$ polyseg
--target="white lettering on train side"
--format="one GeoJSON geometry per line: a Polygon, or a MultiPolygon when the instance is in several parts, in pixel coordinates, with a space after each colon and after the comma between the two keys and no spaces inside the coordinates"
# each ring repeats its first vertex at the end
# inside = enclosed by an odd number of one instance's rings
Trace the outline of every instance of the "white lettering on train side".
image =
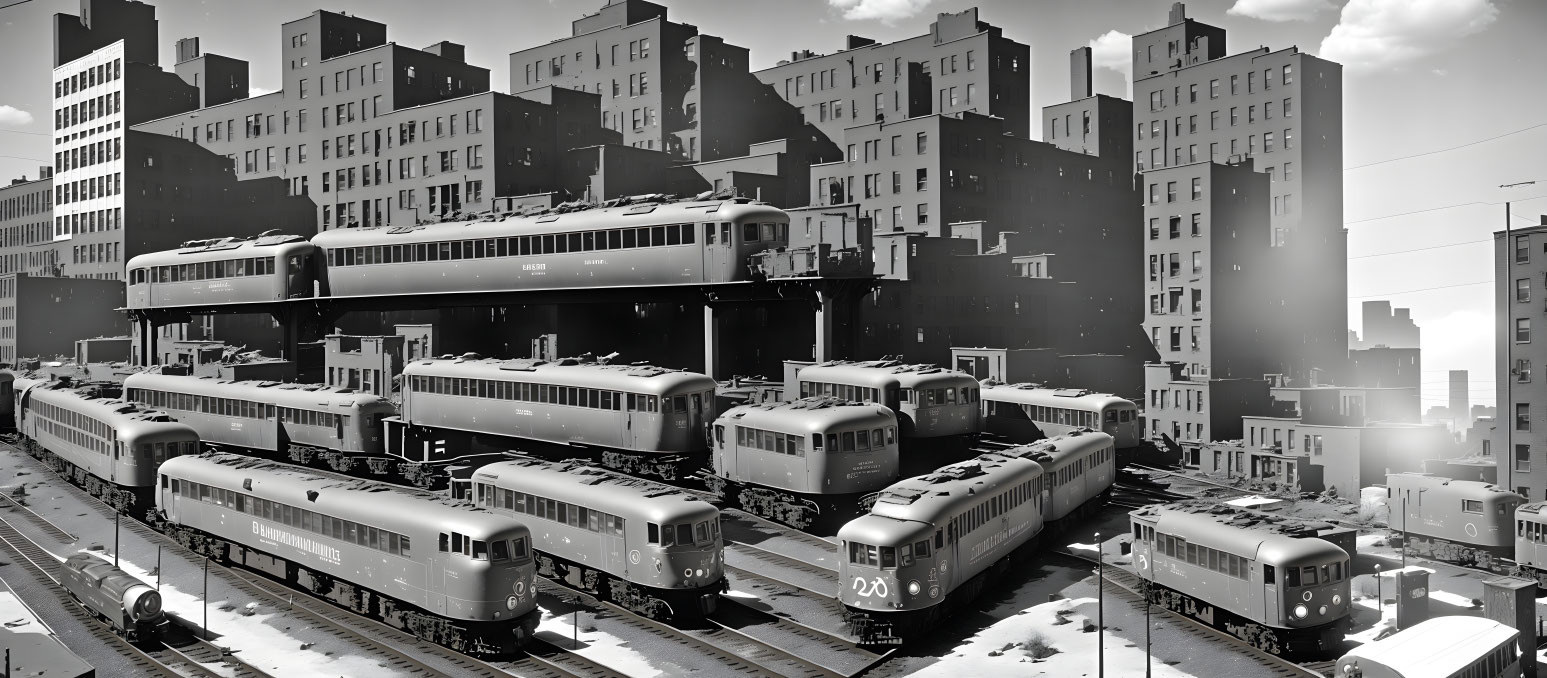
{"type": "Polygon", "coordinates": [[[293,534],[287,531],[267,526],[254,521],[252,525],[253,533],[263,540],[296,548],[318,556],[328,563],[336,565],[341,563],[341,552],[337,549],[309,538],[293,534]]]}
{"type": "Polygon", "coordinates": [[[542,271],[547,269],[547,263],[529,263],[522,265],[522,270],[527,271],[542,271]]]}

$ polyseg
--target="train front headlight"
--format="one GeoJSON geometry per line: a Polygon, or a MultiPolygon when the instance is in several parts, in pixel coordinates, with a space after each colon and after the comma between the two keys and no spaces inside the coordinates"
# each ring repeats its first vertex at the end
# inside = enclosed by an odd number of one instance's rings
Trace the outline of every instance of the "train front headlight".
{"type": "Polygon", "coordinates": [[[1332,598],[1332,602],[1334,606],[1341,605],[1342,601],[1340,594],[1334,594],[1332,598]]]}
{"type": "Polygon", "coordinates": [[[123,608],[135,622],[154,618],[162,612],[162,600],[159,592],[144,586],[136,586],[124,592],[123,601],[123,608]]]}
{"type": "Polygon", "coordinates": [[[1324,616],[1326,615],[1328,610],[1327,606],[1324,605],[1319,607],[1318,612],[1319,615],[1324,616]]]}
{"type": "Polygon", "coordinates": [[[907,590],[910,595],[917,595],[922,591],[921,586],[918,581],[914,580],[909,582],[907,590]]]}
{"type": "Polygon", "coordinates": [[[1293,610],[1293,616],[1297,619],[1304,619],[1308,616],[1309,612],[1308,608],[1305,605],[1301,604],[1295,606],[1293,610]]]}

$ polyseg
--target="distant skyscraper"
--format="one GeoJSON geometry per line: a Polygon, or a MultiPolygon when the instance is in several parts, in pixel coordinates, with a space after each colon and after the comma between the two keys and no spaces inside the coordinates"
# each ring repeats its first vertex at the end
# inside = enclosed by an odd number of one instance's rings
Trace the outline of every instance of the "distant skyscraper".
{"type": "Polygon", "coordinates": [[[1457,432],[1464,431],[1471,426],[1469,395],[1469,385],[1468,370],[1452,370],[1448,372],[1449,381],[1449,410],[1453,419],[1452,430],[1457,432]]]}

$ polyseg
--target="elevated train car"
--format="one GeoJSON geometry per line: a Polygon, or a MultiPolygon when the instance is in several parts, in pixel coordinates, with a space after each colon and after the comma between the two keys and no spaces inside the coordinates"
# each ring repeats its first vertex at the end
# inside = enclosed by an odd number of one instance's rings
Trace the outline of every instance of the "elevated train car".
{"type": "Polygon", "coordinates": [[[226,238],[185,243],[181,248],[136,256],[127,263],[127,308],[132,309],[270,302],[326,295],[325,280],[319,277],[319,249],[300,235],[265,235],[249,238],[226,238]]]}
{"type": "Polygon", "coordinates": [[[1350,587],[1353,574],[1348,553],[1315,535],[1316,531],[1304,523],[1240,511],[1203,501],[1143,507],[1130,513],[1134,569],[1139,576],[1157,586],[1149,592],[1152,602],[1227,632],[1271,654],[1305,659],[1341,656],[1350,610],[1350,587]]]}
{"type": "Polygon", "coordinates": [[[964,442],[980,432],[980,385],[968,374],[931,365],[912,365],[888,359],[867,361],[830,361],[804,367],[798,371],[800,397],[825,395],[856,401],[880,404],[892,410],[897,416],[901,437],[905,442],[944,441],[948,439],[964,442]]]}
{"type": "Polygon", "coordinates": [[[1518,518],[1517,509],[1527,502],[1523,496],[1489,483],[1451,479],[1426,473],[1394,473],[1387,476],[1387,504],[1391,514],[1388,524],[1395,539],[1400,542],[1405,526],[1406,542],[1403,546],[1412,555],[1507,573],[1513,566],[1508,560],[1515,555],[1517,540],[1511,528],[1518,518]]]}
{"type": "Polygon", "coordinates": [[[568,358],[555,361],[466,358],[415,360],[404,367],[401,418],[387,418],[388,452],[410,461],[428,461],[471,451],[500,452],[514,447],[533,453],[556,451],[569,456],[580,450],[597,452],[602,465],[634,474],[676,479],[703,462],[716,382],[705,375],[646,365],[613,365],[586,358],[568,358]]]}
{"type": "Polygon", "coordinates": [[[64,383],[21,377],[13,381],[14,397],[18,405],[19,432],[24,438],[23,448],[92,494],[121,511],[135,515],[149,506],[157,468],[171,458],[200,452],[200,440],[195,429],[171,419],[167,414],[115,399],[100,397],[89,387],[75,387],[64,383]]]}
{"type": "Polygon", "coordinates": [[[767,204],[738,199],[639,204],[527,216],[499,216],[433,225],[338,229],[321,232],[311,242],[326,252],[328,282],[333,296],[352,297],[411,294],[437,294],[720,283],[752,280],[747,258],[755,252],[787,245],[789,215],[767,204]]]}
{"type": "Polygon", "coordinates": [[[710,489],[749,512],[805,530],[821,521],[851,518],[860,497],[891,485],[899,475],[898,429],[895,414],[881,405],[854,402],[828,396],[814,396],[792,401],[742,405],[729,409],[714,422],[711,443],[712,472],[705,479],[710,489]]]}
{"type": "Polygon", "coordinates": [[[1136,447],[1140,441],[1138,410],[1136,403],[1116,396],[1079,389],[1062,389],[1042,388],[1032,384],[995,384],[984,386],[981,391],[983,426],[984,432],[1000,435],[1014,442],[1031,442],[1040,437],[1052,437],[1083,428],[1097,430],[1113,437],[1117,448],[1136,447]]]}
{"type": "Polygon", "coordinates": [[[662,485],[579,464],[525,459],[488,464],[473,472],[473,496],[475,504],[495,513],[512,515],[530,527],[538,555],[538,573],[653,619],[693,619],[714,612],[719,594],[726,589],[718,509],[699,498],[662,485]]]}
{"type": "Polygon", "coordinates": [[[203,377],[141,373],[128,376],[123,383],[126,399],[170,412],[181,422],[197,429],[204,443],[307,463],[320,459],[339,472],[365,465],[378,474],[390,470],[382,435],[382,420],[398,412],[390,402],[375,395],[316,385],[283,384],[269,381],[234,381],[203,377]]]}
{"type": "Polygon", "coordinates": [[[1012,554],[1042,533],[1048,480],[1041,466],[1029,458],[987,452],[974,459],[945,466],[930,474],[902,480],[882,491],[868,513],[846,524],[839,531],[839,594],[851,632],[868,644],[899,644],[927,632],[978,595],[990,580],[1009,569],[1012,554]]]}
{"type": "Polygon", "coordinates": [[[261,572],[355,612],[371,616],[430,641],[473,655],[508,655],[531,637],[538,621],[531,533],[521,520],[468,506],[439,494],[356,479],[225,453],[174,458],[161,466],[156,504],[166,532],[190,548],[261,572]]]}

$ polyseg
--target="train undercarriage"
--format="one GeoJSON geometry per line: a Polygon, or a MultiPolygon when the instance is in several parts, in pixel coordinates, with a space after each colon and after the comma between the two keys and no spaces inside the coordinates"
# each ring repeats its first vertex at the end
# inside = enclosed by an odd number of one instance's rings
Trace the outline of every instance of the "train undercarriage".
{"type": "Polygon", "coordinates": [[[55,473],[119,512],[143,520],[153,509],[153,487],[134,487],[119,485],[95,476],[72,462],[56,455],[29,438],[21,438],[21,449],[51,468],[55,473]]]}
{"type": "Polygon", "coordinates": [[[541,613],[539,608],[507,621],[479,622],[446,618],[372,589],[313,570],[289,560],[238,544],[196,529],[158,521],[158,528],[190,550],[212,558],[223,564],[241,566],[294,588],[306,591],[343,609],[375,619],[425,640],[469,655],[483,657],[500,657],[512,655],[534,635],[541,613]]]}
{"type": "Polygon", "coordinates": [[[727,590],[728,585],[723,578],[716,583],[693,589],[663,589],[626,581],[617,576],[541,550],[537,554],[537,574],[569,588],[615,604],[631,612],[654,620],[679,622],[699,620],[715,611],[719,594],[727,590]]]}
{"type": "Polygon", "coordinates": [[[1148,590],[1150,602],[1165,609],[1198,621],[1229,634],[1264,652],[1296,661],[1309,661],[1335,659],[1346,651],[1344,637],[1347,626],[1347,617],[1323,625],[1298,629],[1271,627],[1160,584],[1150,584],[1148,590]]]}
{"type": "Polygon", "coordinates": [[[869,507],[861,501],[872,493],[822,494],[800,493],[733,481],[703,471],[700,476],[706,488],[729,508],[737,508],[760,517],[801,530],[810,532],[830,528],[834,529],[863,513],[869,507]]]}

